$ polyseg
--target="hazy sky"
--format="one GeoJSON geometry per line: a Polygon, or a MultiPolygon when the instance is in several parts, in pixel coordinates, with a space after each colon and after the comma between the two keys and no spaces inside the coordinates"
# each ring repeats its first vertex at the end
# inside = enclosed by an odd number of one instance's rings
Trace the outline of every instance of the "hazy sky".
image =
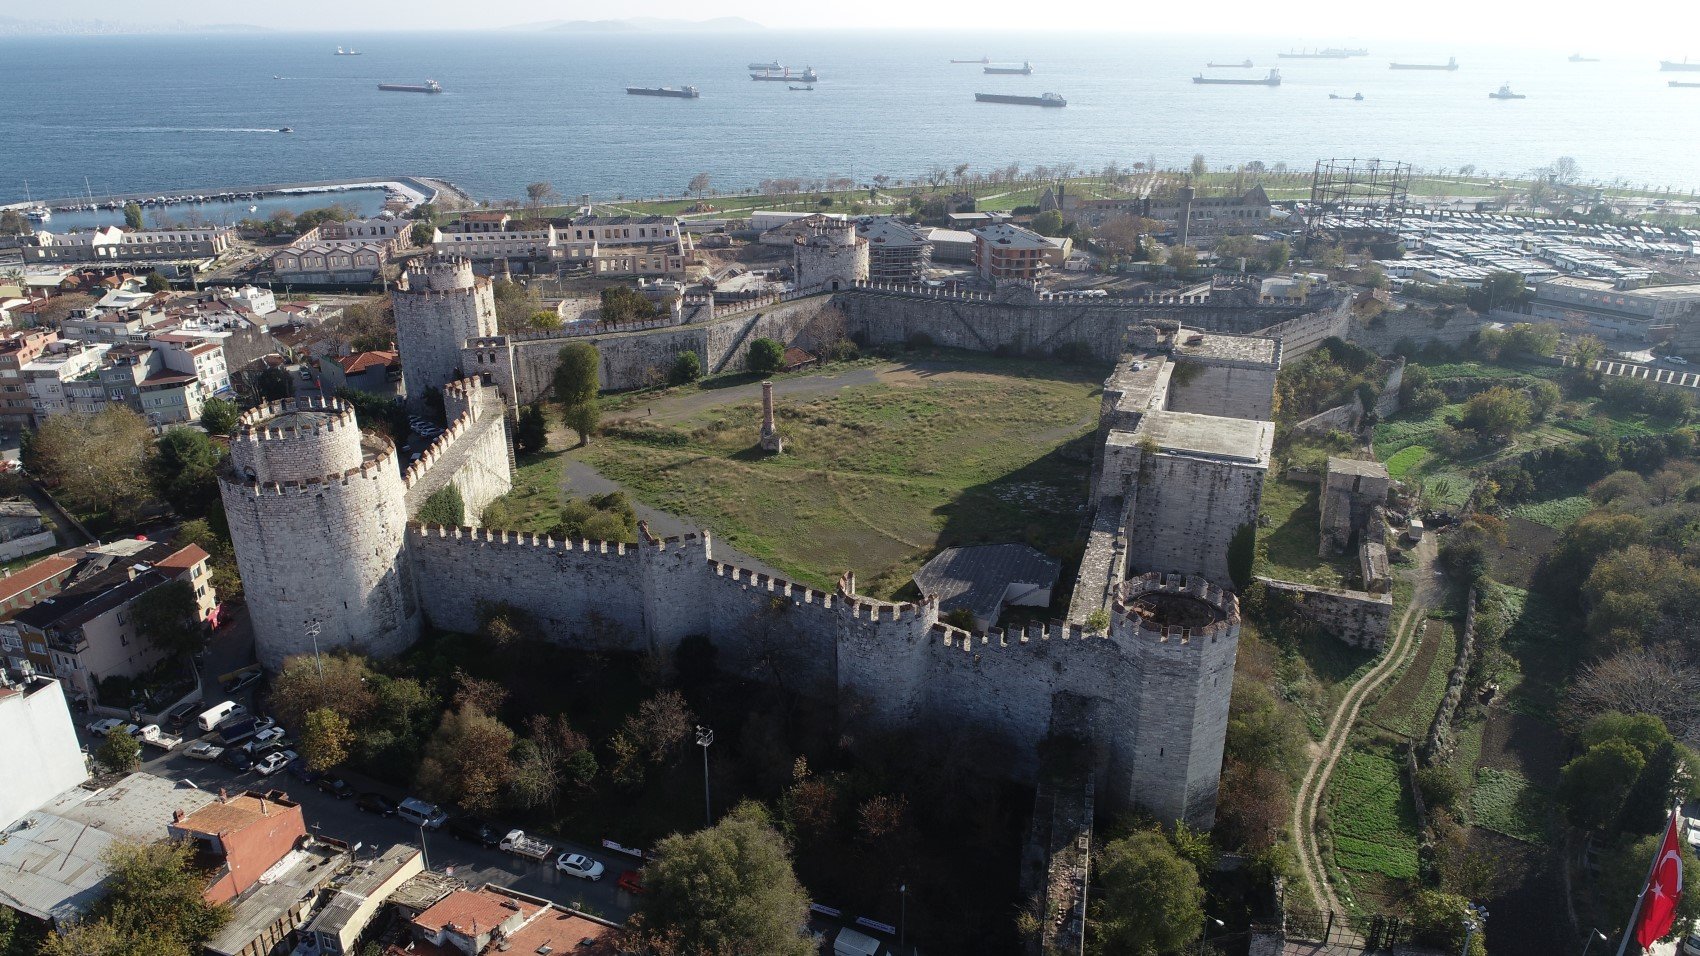
{"type": "Polygon", "coordinates": [[[286,3],[203,0],[0,0],[0,17],[102,17],[135,21],[157,18],[195,22],[239,22],[286,30],[487,29],[540,20],[643,16],[701,18],[736,15],[776,28],[868,28],[1122,31],[1144,33],[1233,33],[1336,40],[1389,37],[1447,39],[1467,44],[1634,50],[1657,56],[1700,55],[1700,4],[1692,0],[1620,0],[1606,5],[1569,0],[1536,4],[1520,0],[1427,0],[1375,3],[1362,0],[1319,0],[1309,3],[1276,3],[1265,0],[1213,0],[1209,4],[1090,0],[1044,5],[1025,0],[947,0],[916,4],[907,0],[835,0],[831,2],[784,0],[628,0],[614,5],[554,0],[507,0],[489,5],[461,0],[290,0],[286,3]]]}

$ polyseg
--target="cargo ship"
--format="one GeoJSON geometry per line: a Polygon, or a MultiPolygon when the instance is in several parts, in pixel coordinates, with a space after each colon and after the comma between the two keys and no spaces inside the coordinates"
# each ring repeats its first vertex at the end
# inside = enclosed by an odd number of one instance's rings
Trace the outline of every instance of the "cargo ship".
{"type": "Polygon", "coordinates": [[[777,61],[772,61],[767,63],[751,63],[747,65],[747,69],[758,71],[777,71],[783,69],[782,65],[777,61]]]}
{"type": "Polygon", "coordinates": [[[1692,63],[1685,57],[1681,62],[1671,61],[1660,61],[1660,71],[1686,71],[1691,72],[1700,71],[1700,63],[1692,63]]]}
{"type": "Polygon", "coordinates": [[[1338,49],[1329,49],[1314,51],[1291,51],[1277,54],[1278,58],[1291,59],[1346,59],[1350,55],[1347,51],[1338,49]]]}
{"type": "Polygon", "coordinates": [[[1067,105],[1066,99],[1055,93],[1045,93],[1039,96],[983,93],[976,93],[975,97],[977,102],[1003,103],[1021,105],[1032,105],[1044,107],[1063,107],[1067,105]]]}
{"type": "Polygon", "coordinates": [[[1498,90],[1492,93],[1488,94],[1489,98],[1504,100],[1514,100],[1527,99],[1526,95],[1513,92],[1509,83],[1505,83],[1498,90]]]}
{"type": "Polygon", "coordinates": [[[696,87],[692,86],[682,87],[656,87],[652,88],[640,87],[627,87],[626,92],[630,95],[637,95],[682,98],[700,98],[700,93],[696,87]]]}
{"type": "Polygon", "coordinates": [[[954,64],[986,64],[990,62],[988,55],[977,59],[951,59],[950,62],[954,64]]]}
{"type": "Polygon", "coordinates": [[[1579,53],[1574,53],[1567,60],[1572,63],[1595,63],[1600,62],[1600,58],[1586,57],[1579,53]]]}
{"type": "Polygon", "coordinates": [[[1444,64],[1402,63],[1396,62],[1390,63],[1390,69],[1397,70],[1436,71],[1457,71],[1459,67],[1455,57],[1452,57],[1444,64]]]}
{"type": "Polygon", "coordinates": [[[1361,92],[1358,92],[1354,95],[1349,97],[1333,93],[1329,93],[1329,99],[1334,100],[1342,100],[1363,101],[1365,98],[1361,92]]]}
{"type": "Polygon", "coordinates": [[[405,84],[381,83],[377,85],[379,90],[384,91],[409,92],[436,94],[442,93],[444,89],[434,80],[428,79],[422,84],[405,84]]]}
{"type": "Polygon", "coordinates": [[[1667,82],[1669,87],[1680,88],[1700,88],[1700,82],[1690,81],[1671,80],[1667,82]]]}
{"type": "Polygon", "coordinates": [[[783,68],[778,71],[767,71],[750,74],[752,80],[776,82],[797,82],[812,83],[818,81],[819,75],[809,67],[807,67],[800,73],[793,74],[788,68],[783,68]]]}
{"type": "Polygon", "coordinates": [[[1253,60],[1247,59],[1240,62],[1234,63],[1219,63],[1212,61],[1207,63],[1207,68],[1251,68],[1253,65],[1253,60]]]}
{"type": "Polygon", "coordinates": [[[1024,61],[1020,67],[1008,66],[994,66],[988,65],[983,68],[983,72],[987,74],[1010,75],[1030,75],[1033,71],[1030,62],[1024,61]]]}
{"type": "Polygon", "coordinates": [[[1217,85],[1260,85],[1274,87],[1280,86],[1282,81],[1278,69],[1271,69],[1265,78],[1251,79],[1216,77],[1207,77],[1202,74],[1195,76],[1191,81],[1196,84],[1217,85]]]}

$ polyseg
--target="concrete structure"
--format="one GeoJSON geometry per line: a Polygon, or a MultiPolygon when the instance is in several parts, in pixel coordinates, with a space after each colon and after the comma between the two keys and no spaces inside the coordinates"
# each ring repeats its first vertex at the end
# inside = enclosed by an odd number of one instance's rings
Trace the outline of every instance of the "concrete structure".
{"type": "Polygon", "coordinates": [[[869,279],[876,282],[917,283],[925,279],[930,266],[931,254],[931,242],[921,229],[893,217],[882,216],[859,219],[856,226],[857,235],[869,244],[869,279]]]}
{"type": "Polygon", "coordinates": [[[21,431],[38,423],[29,387],[22,370],[60,339],[58,333],[44,329],[30,329],[9,334],[0,340],[0,428],[21,431]]]}
{"type": "Polygon", "coordinates": [[[322,240],[298,241],[273,254],[270,261],[274,281],[288,285],[363,285],[379,281],[395,250],[389,245],[378,241],[322,240]]]}
{"type": "Polygon", "coordinates": [[[410,265],[404,272],[392,298],[396,321],[397,344],[403,356],[403,389],[411,409],[423,410],[426,391],[442,389],[445,385],[460,378],[461,348],[468,340],[497,335],[496,309],[490,280],[474,276],[470,260],[437,256],[410,265]]]}
{"type": "Polygon", "coordinates": [[[1352,547],[1357,536],[1377,522],[1377,509],[1385,505],[1391,485],[1391,479],[1385,466],[1379,462],[1329,457],[1320,499],[1320,518],[1321,540],[1318,553],[1325,557],[1343,553],[1352,547]]]}
{"type": "Polygon", "coordinates": [[[116,676],[137,677],[167,657],[167,653],[138,631],[132,614],[135,603],[160,586],[183,581],[193,589],[198,619],[204,622],[217,603],[207,554],[194,544],[181,549],[168,544],[135,539],[121,539],[80,551],[76,567],[66,578],[68,586],[11,617],[23,655],[41,673],[50,673],[64,681],[68,690],[97,699],[99,679],[116,676]]]}
{"type": "Polygon", "coordinates": [[[0,790],[0,832],[63,791],[76,787],[90,776],[65,696],[58,681],[49,678],[0,670],[0,778],[7,782],[0,790]]]}
{"type": "Polygon", "coordinates": [[[353,647],[378,655],[390,655],[410,645],[417,637],[421,611],[413,582],[402,567],[406,488],[389,439],[359,430],[352,408],[332,401],[277,401],[243,414],[220,486],[247,601],[251,609],[259,660],[274,671],[286,656],[318,649],[353,647]]]}
{"type": "Polygon", "coordinates": [[[0,561],[8,562],[52,547],[56,540],[53,530],[45,526],[39,509],[27,498],[20,497],[0,500],[0,561]]]}
{"type": "Polygon", "coordinates": [[[858,236],[855,225],[846,220],[824,218],[818,221],[810,220],[810,235],[796,239],[793,247],[795,286],[799,292],[843,290],[869,278],[870,260],[869,241],[858,236]]]}
{"type": "Polygon", "coordinates": [[[973,616],[976,630],[983,631],[996,625],[1005,605],[1048,608],[1060,573],[1060,563],[1023,544],[998,544],[945,548],[917,571],[913,579],[920,593],[937,599],[941,613],[948,614],[960,608],[973,616]]]}
{"type": "Polygon", "coordinates": [[[212,226],[178,229],[127,230],[116,226],[105,226],[90,231],[61,234],[38,232],[24,238],[23,254],[27,262],[62,262],[93,263],[212,258],[228,250],[235,234],[234,228],[212,226]]]}
{"type": "Polygon", "coordinates": [[[404,844],[396,844],[361,866],[353,876],[340,886],[301,932],[302,943],[309,953],[338,956],[355,953],[373,922],[386,902],[399,886],[423,871],[423,855],[418,848],[404,844]]]}
{"type": "Polygon", "coordinates": [[[995,282],[1009,280],[1030,282],[1036,280],[1051,269],[1050,254],[1055,244],[1037,233],[1010,223],[999,223],[972,230],[975,239],[974,266],[981,278],[995,282]]]}
{"type": "Polygon", "coordinates": [[[770,454],[780,454],[783,450],[783,440],[778,431],[774,414],[773,391],[773,382],[762,382],[762,397],[763,419],[759,436],[759,448],[770,454]]]}
{"type": "Polygon", "coordinates": [[[203,897],[210,903],[228,903],[259,883],[266,871],[292,851],[307,834],[301,807],[280,791],[267,793],[249,792],[228,796],[221,794],[217,801],[193,811],[177,813],[168,829],[170,839],[191,841],[210,875],[203,897]]]}
{"type": "Polygon", "coordinates": [[[348,848],[337,841],[305,839],[271,865],[254,885],[230,902],[230,920],[205,944],[204,951],[211,956],[274,956],[295,938],[295,934],[314,914],[326,890],[340,874],[351,856],[348,848]]]}
{"type": "Polygon", "coordinates": [[[1654,343],[1678,336],[1690,340],[1700,334],[1700,284],[1649,286],[1632,279],[1615,280],[1574,276],[1559,276],[1534,283],[1530,311],[1532,318],[1561,323],[1581,321],[1607,331],[1631,336],[1643,342],[1654,343]]]}

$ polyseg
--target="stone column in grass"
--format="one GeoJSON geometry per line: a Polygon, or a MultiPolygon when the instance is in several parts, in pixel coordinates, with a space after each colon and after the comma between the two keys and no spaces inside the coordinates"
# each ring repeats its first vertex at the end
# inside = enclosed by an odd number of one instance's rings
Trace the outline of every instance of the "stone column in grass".
{"type": "Polygon", "coordinates": [[[763,423],[761,427],[759,443],[763,451],[772,454],[777,454],[783,451],[783,441],[777,430],[774,413],[773,382],[762,382],[763,423]]]}

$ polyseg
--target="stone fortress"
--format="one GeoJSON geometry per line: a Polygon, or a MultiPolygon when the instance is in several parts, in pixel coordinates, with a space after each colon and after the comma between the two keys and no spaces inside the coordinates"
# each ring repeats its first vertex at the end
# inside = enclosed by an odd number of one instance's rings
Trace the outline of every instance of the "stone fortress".
{"type": "Polygon", "coordinates": [[[936,598],[894,604],[859,596],[849,573],[831,594],[721,562],[708,532],[658,540],[641,527],[639,544],[558,540],[476,528],[477,516],[511,481],[510,414],[545,395],[555,356],[571,335],[493,335],[491,291],[461,260],[439,259],[412,269],[394,295],[407,388],[440,388],[450,426],[420,460],[402,469],[388,440],[360,433],[339,403],[281,402],[245,414],[221,488],[264,667],[274,670],[291,654],[347,648],[384,656],[406,648],[426,625],[464,633],[477,629],[481,603],[499,600],[526,612],[559,641],[586,648],[650,653],[666,660],[686,636],[706,636],[727,669],[794,687],[834,704],[849,740],[863,730],[955,727],[994,741],[1009,777],[1033,780],[1041,742],[1055,733],[1087,740],[1100,793],[1112,808],[1138,804],[1162,818],[1208,827],[1213,822],[1240,623],[1232,554],[1255,525],[1273,434],[1270,415],[1275,372],[1283,359],[1353,328],[1342,295],[1314,295],[1307,309],[1208,295],[1104,302],[1042,297],[1031,290],[969,295],[855,283],[836,291],[703,312],[691,326],[595,334],[608,389],[644,384],[637,370],[695,348],[710,373],[743,367],[749,341],[763,335],[796,345],[828,331],[875,344],[926,335],[936,343],[973,349],[1072,350],[1116,364],[1106,386],[1092,490],[1091,538],[1065,624],[972,634],[941,623],[936,598]],[[452,482],[463,493],[468,527],[425,527],[407,520],[430,494],[452,482]],[[843,317],[835,331],[815,327],[829,311],[843,317]]]}

